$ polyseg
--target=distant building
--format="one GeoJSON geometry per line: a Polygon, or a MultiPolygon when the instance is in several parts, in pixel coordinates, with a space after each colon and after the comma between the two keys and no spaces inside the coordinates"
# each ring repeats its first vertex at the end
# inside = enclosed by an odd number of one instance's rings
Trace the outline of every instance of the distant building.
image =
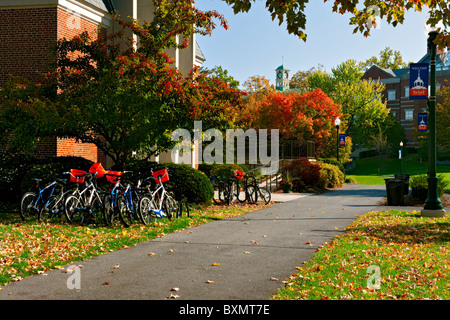
{"type": "Polygon", "coordinates": [[[275,79],[276,86],[276,90],[281,91],[285,91],[289,89],[289,72],[290,70],[283,67],[285,66],[282,65],[275,69],[276,75],[276,81],[275,79]]]}
{"type": "MultiPolygon", "coordinates": [[[[383,94],[383,98],[391,112],[405,130],[406,137],[410,146],[417,146],[414,134],[414,128],[417,128],[418,117],[418,113],[427,112],[427,100],[409,100],[410,82],[409,68],[399,69],[384,69],[374,65],[365,72],[362,78],[367,80],[371,79],[375,81],[379,81],[387,86],[383,94]]],[[[439,90],[441,86],[450,85],[450,82],[447,85],[446,81],[450,81],[450,61],[446,58],[449,54],[446,52],[442,55],[438,55],[436,63],[436,90],[439,90]]],[[[427,53],[416,63],[430,63],[430,54],[427,53]]],[[[418,85],[422,79],[419,79],[418,85]]]]}

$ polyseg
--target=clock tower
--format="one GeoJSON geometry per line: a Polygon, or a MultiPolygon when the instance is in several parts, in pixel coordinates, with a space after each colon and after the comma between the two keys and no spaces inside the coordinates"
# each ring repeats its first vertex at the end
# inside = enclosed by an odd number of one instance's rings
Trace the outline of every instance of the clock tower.
{"type": "Polygon", "coordinates": [[[281,65],[275,70],[276,72],[276,82],[275,80],[276,85],[276,89],[279,91],[284,91],[288,89],[289,89],[289,71],[291,70],[285,69],[283,65],[281,65]]]}

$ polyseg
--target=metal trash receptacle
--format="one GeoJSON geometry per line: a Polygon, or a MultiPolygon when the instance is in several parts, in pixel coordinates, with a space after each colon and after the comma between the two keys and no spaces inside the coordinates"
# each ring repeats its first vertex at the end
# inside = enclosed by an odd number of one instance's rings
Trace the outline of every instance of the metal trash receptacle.
{"type": "Polygon", "coordinates": [[[400,179],[395,179],[389,178],[391,179],[385,179],[386,189],[387,199],[388,205],[399,206],[403,205],[404,203],[404,180],[400,179]]]}
{"type": "Polygon", "coordinates": [[[410,175],[406,174],[395,174],[395,179],[400,179],[404,181],[404,195],[408,195],[409,193],[409,185],[410,175]]]}

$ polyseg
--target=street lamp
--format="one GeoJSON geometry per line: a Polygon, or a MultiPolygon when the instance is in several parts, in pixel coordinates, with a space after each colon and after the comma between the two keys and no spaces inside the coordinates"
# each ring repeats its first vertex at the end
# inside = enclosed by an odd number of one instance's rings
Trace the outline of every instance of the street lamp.
{"type": "Polygon", "coordinates": [[[337,160],[339,163],[339,127],[341,122],[339,118],[340,117],[337,117],[334,122],[335,126],[336,126],[337,134],[337,160]]]}
{"type": "Polygon", "coordinates": [[[428,141],[429,147],[428,176],[427,180],[428,182],[428,196],[425,203],[424,208],[421,212],[421,216],[432,217],[445,217],[445,211],[439,198],[438,187],[438,181],[439,179],[436,175],[436,156],[437,158],[436,149],[436,61],[437,47],[434,41],[437,35],[437,31],[431,28],[427,28],[428,34],[428,39],[427,43],[430,54],[430,93],[428,101],[429,125],[428,141]]]}
{"type": "Polygon", "coordinates": [[[403,176],[403,143],[401,140],[400,145],[400,152],[401,168],[401,173],[403,176]]]}

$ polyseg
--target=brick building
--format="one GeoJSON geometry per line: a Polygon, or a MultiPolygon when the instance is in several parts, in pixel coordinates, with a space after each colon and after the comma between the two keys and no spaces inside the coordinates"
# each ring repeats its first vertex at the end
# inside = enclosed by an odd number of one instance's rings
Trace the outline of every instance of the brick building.
{"type": "MultiPolygon", "coordinates": [[[[408,146],[418,146],[415,141],[414,130],[417,126],[418,117],[418,113],[427,112],[427,100],[417,100],[409,99],[409,91],[410,79],[409,68],[392,70],[393,69],[384,69],[374,65],[366,71],[362,78],[377,80],[385,84],[386,88],[383,94],[383,98],[386,102],[389,109],[403,127],[408,141],[408,146]]],[[[436,63],[436,88],[438,91],[441,86],[445,85],[450,85],[450,63],[445,57],[449,54],[447,52],[443,55],[438,55],[436,63]],[[449,80],[448,84],[445,82],[449,80]]],[[[416,63],[430,63],[430,55],[428,53],[416,63]]]]}
{"type": "MultiPolygon", "coordinates": [[[[113,13],[117,12],[122,17],[129,17],[149,21],[152,17],[154,6],[152,0],[0,0],[0,86],[4,85],[11,75],[16,76],[22,76],[37,82],[41,81],[43,73],[50,71],[49,66],[53,59],[50,52],[56,41],[64,37],[69,39],[85,31],[95,35],[100,24],[105,32],[114,32],[118,27],[113,20],[113,13]]],[[[53,137],[40,142],[39,151],[40,156],[80,156],[96,162],[101,162],[105,165],[109,165],[105,156],[93,144],[78,143],[73,139],[65,139],[53,137]]],[[[196,65],[201,66],[205,59],[195,40],[195,36],[190,39],[189,49],[183,50],[173,49],[168,53],[175,59],[175,67],[186,74],[196,65]]]]}

